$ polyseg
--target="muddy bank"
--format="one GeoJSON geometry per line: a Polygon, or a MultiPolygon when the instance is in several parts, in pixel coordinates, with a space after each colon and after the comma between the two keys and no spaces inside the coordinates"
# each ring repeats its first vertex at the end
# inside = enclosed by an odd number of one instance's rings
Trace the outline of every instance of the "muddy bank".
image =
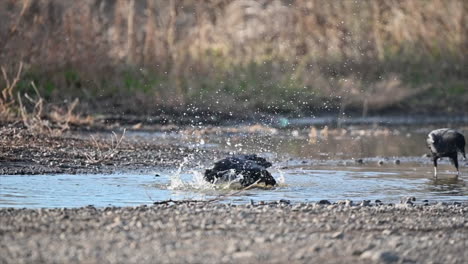
{"type": "Polygon", "coordinates": [[[358,206],[340,205],[301,204],[291,205],[282,203],[238,205],[199,203],[163,204],[148,206],[117,208],[41,209],[37,210],[23,209],[0,209],[0,263],[46,263],[57,262],[76,263],[80,262],[93,263],[237,263],[341,263],[345,262],[360,263],[463,263],[468,257],[466,249],[468,233],[468,204],[423,204],[419,202],[414,205],[410,204],[358,206]]]}
{"type": "Polygon", "coordinates": [[[110,173],[116,171],[143,171],[156,167],[176,167],[188,157],[192,160],[202,161],[212,160],[221,155],[217,150],[207,151],[171,144],[164,144],[155,139],[128,137],[124,136],[123,140],[119,143],[118,142],[122,136],[122,131],[113,134],[109,131],[98,134],[92,134],[80,132],[69,132],[57,135],[41,133],[34,133],[25,129],[7,126],[0,129],[0,174],[39,174],[62,173],[72,174],[79,173],[110,173]]]}

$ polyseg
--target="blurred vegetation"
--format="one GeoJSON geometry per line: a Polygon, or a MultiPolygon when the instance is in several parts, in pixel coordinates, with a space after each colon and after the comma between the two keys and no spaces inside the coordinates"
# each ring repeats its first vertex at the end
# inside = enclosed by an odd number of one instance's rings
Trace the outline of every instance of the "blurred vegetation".
{"type": "Polygon", "coordinates": [[[428,113],[437,111],[466,113],[468,109],[468,69],[467,65],[468,43],[468,2],[463,0],[368,1],[286,0],[281,1],[225,0],[172,0],[168,1],[134,0],[6,0],[0,2],[0,64],[13,74],[20,61],[24,62],[24,74],[17,85],[21,91],[27,92],[32,81],[46,100],[66,100],[79,96],[81,110],[89,112],[134,113],[140,114],[157,113],[163,109],[182,110],[187,108],[212,112],[259,111],[273,113],[297,113],[342,112],[362,114],[391,111],[410,113],[428,113]]]}

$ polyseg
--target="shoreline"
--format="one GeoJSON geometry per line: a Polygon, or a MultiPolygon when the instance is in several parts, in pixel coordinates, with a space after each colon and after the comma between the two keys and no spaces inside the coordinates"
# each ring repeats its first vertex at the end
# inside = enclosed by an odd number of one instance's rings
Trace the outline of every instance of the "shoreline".
{"type": "Polygon", "coordinates": [[[466,249],[468,234],[468,203],[447,204],[443,203],[425,205],[420,203],[391,205],[386,204],[356,205],[337,204],[323,205],[316,203],[288,204],[280,203],[232,205],[215,203],[170,203],[147,206],[95,208],[91,206],[72,209],[22,209],[0,208],[0,227],[1,263],[33,263],[68,262],[105,263],[123,262],[142,263],[158,262],[163,263],[228,263],[232,262],[295,263],[309,263],[313,262],[340,263],[346,261],[354,263],[463,263],[468,256],[466,249]]]}

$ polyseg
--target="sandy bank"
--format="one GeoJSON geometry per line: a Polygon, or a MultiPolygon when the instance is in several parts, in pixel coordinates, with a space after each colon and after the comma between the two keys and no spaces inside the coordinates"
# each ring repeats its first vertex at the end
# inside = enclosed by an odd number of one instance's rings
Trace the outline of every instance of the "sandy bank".
{"type": "Polygon", "coordinates": [[[120,208],[100,208],[88,207],[76,209],[0,209],[0,263],[74,263],[78,262],[93,263],[231,263],[345,263],[391,263],[463,263],[468,257],[467,245],[468,233],[468,204],[408,204],[363,206],[300,204],[233,205],[200,203],[176,204],[167,203],[158,205],[120,208]]]}

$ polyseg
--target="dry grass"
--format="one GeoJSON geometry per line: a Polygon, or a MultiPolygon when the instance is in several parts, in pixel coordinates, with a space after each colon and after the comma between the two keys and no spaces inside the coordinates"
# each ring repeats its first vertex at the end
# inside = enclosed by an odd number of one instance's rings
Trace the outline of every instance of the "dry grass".
{"type": "Polygon", "coordinates": [[[51,133],[52,129],[49,121],[43,118],[44,114],[43,112],[44,106],[44,100],[41,96],[37,88],[33,82],[30,83],[37,95],[33,98],[26,93],[24,96],[33,106],[31,111],[28,111],[22,101],[22,96],[18,92],[18,98],[20,115],[22,120],[23,124],[26,128],[35,132],[46,133],[51,133]]]}
{"type": "Polygon", "coordinates": [[[13,92],[20,78],[23,67],[23,63],[20,63],[15,77],[11,80],[7,72],[3,66],[1,68],[5,84],[1,91],[0,104],[0,118],[3,120],[10,120],[14,116],[13,107],[15,103],[15,97],[13,92]]]}
{"type": "Polygon", "coordinates": [[[390,107],[406,102],[405,108],[413,103],[431,102],[431,94],[443,99],[437,102],[446,108],[455,99],[456,105],[466,110],[468,99],[466,88],[468,41],[468,5],[465,0],[358,1],[292,0],[288,1],[220,0],[199,1],[189,0],[154,1],[111,1],[7,0],[0,4],[1,25],[0,30],[0,60],[9,62],[13,58],[25,58],[28,71],[44,77],[38,87],[43,90],[48,80],[54,84],[55,90],[50,92],[53,98],[75,93],[91,101],[98,97],[113,97],[118,94],[128,97],[139,106],[173,106],[194,104],[215,109],[278,108],[295,109],[299,103],[306,108],[324,108],[319,104],[326,100],[330,106],[341,108],[377,109],[390,107]],[[389,102],[380,98],[392,98],[396,92],[397,98],[389,102]]]}
{"type": "Polygon", "coordinates": [[[52,106],[49,115],[48,113],[48,118],[56,125],[61,132],[68,130],[73,126],[76,127],[88,126],[94,124],[94,119],[90,116],[83,116],[74,112],[76,108],[79,104],[79,99],[77,98],[72,102],[62,107],[58,106],[52,106]]]}
{"type": "Polygon", "coordinates": [[[94,147],[94,151],[82,152],[82,155],[86,157],[86,162],[89,164],[96,164],[111,160],[120,152],[119,148],[125,136],[126,130],[125,128],[120,137],[114,132],[112,132],[110,143],[106,143],[103,141],[98,141],[94,136],[90,136],[94,147]]]}
{"type": "Polygon", "coordinates": [[[5,85],[1,90],[0,105],[0,121],[5,122],[14,122],[20,120],[25,127],[32,131],[41,133],[60,134],[69,129],[71,125],[90,125],[94,120],[90,117],[82,117],[73,112],[80,100],[76,99],[70,104],[66,105],[66,110],[56,105],[46,105],[44,100],[34,82],[29,82],[35,94],[30,96],[27,92],[21,93],[18,89],[17,85],[20,81],[24,63],[20,62],[15,76],[12,80],[3,66],[1,68],[5,85]],[[45,108],[51,108],[50,111],[45,112],[45,108]]]}

